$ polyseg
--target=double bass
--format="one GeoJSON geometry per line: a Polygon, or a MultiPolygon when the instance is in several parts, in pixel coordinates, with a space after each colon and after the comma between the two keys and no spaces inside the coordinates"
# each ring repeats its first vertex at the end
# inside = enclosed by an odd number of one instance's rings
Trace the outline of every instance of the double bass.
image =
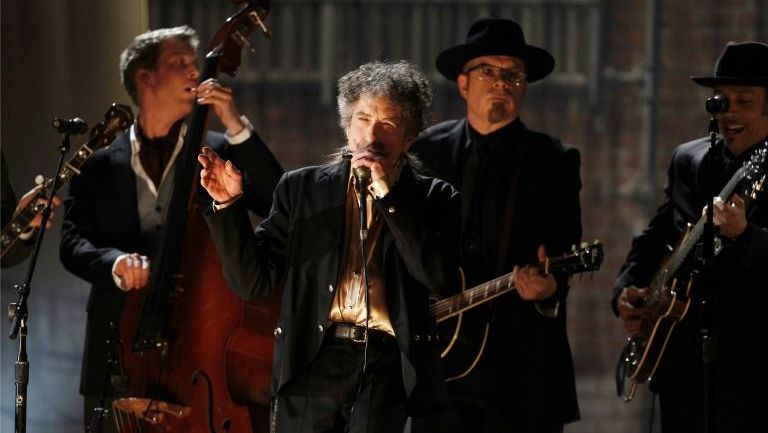
{"type": "MultiPolygon", "coordinates": [[[[268,398],[273,348],[272,329],[277,320],[278,295],[262,302],[246,302],[234,296],[224,281],[220,261],[201,213],[211,201],[197,198],[199,169],[196,158],[200,151],[207,129],[209,106],[197,104],[194,109],[183,147],[175,162],[174,189],[166,211],[165,222],[155,242],[148,288],[128,295],[113,344],[114,350],[110,381],[122,397],[113,402],[112,408],[119,433],[147,432],[219,433],[223,432],[244,433],[268,431],[268,398]]],[[[218,30],[209,46],[200,81],[214,78],[221,72],[234,76],[240,63],[242,49],[249,34],[257,30],[269,36],[269,31],[263,21],[269,11],[269,0],[249,1],[218,30]]]]}

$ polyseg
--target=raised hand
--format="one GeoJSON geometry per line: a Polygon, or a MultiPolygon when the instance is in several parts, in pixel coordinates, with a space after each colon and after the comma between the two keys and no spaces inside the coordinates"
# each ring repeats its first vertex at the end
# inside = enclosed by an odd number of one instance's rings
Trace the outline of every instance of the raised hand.
{"type": "Polygon", "coordinates": [[[214,78],[203,81],[195,90],[197,95],[197,102],[202,105],[210,105],[227,130],[229,135],[235,135],[244,129],[246,126],[240,118],[240,114],[235,105],[232,89],[223,85],[214,78]]]}
{"type": "Polygon", "coordinates": [[[238,169],[229,161],[225,161],[214,151],[207,147],[203,147],[199,156],[198,154],[198,160],[203,167],[200,177],[201,184],[215,201],[219,203],[227,203],[241,195],[243,190],[242,181],[242,175],[238,169]]]}

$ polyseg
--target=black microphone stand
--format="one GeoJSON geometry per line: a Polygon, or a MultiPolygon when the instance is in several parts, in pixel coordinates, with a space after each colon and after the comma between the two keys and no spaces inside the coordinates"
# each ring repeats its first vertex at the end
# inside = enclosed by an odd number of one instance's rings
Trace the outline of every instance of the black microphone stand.
{"type": "Polygon", "coordinates": [[[365,373],[367,366],[368,342],[370,307],[370,297],[366,255],[365,254],[365,247],[368,234],[367,209],[368,185],[371,179],[370,169],[367,167],[358,167],[354,169],[355,171],[355,185],[357,192],[359,215],[360,253],[362,264],[363,281],[366,293],[366,311],[364,359],[361,375],[365,373]]]}
{"type": "Polygon", "coordinates": [[[703,372],[704,433],[708,433],[712,431],[714,412],[713,395],[714,391],[712,382],[713,372],[716,355],[716,341],[714,333],[714,311],[713,306],[715,295],[715,289],[713,279],[714,271],[715,226],[713,220],[713,212],[715,189],[715,175],[714,170],[721,165],[720,149],[717,143],[717,136],[720,130],[713,112],[709,124],[710,143],[708,163],[709,176],[708,183],[708,194],[709,200],[706,210],[706,219],[703,236],[702,273],[703,282],[700,303],[700,326],[699,331],[703,372]]]}
{"type": "Polygon", "coordinates": [[[20,286],[14,285],[19,295],[17,302],[9,304],[8,313],[9,318],[12,322],[9,338],[14,339],[19,338],[19,349],[15,366],[15,385],[16,389],[15,408],[15,433],[26,433],[27,395],[27,391],[29,376],[29,363],[26,348],[28,313],[27,303],[31,289],[30,285],[46,230],[46,226],[52,210],[51,206],[54,193],[58,188],[59,178],[64,162],[64,158],[70,147],[70,133],[66,132],[63,136],[61,145],[59,148],[60,156],[52,185],[47,195],[47,203],[42,212],[42,219],[36,239],[35,247],[30,258],[24,283],[20,286]]]}

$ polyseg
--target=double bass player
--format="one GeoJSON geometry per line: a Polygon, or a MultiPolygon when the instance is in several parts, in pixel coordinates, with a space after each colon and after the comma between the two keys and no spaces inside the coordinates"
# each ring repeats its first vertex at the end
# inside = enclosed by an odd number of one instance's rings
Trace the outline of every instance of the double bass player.
{"type": "MultiPolygon", "coordinates": [[[[91,291],[88,302],[85,347],[83,355],[80,392],[84,397],[84,421],[87,427],[94,407],[101,403],[108,404],[117,392],[108,381],[107,358],[110,322],[119,322],[128,292],[144,289],[150,278],[151,251],[160,226],[174,223],[163,218],[173,186],[174,162],[183,144],[188,125],[184,122],[196,103],[209,105],[226,129],[225,134],[209,132],[205,139],[207,144],[237,162],[247,174],[245,193],[249,198],[249,209],[265,217],[270,206],[272,192],[283,170],[245,117],[241,116],[234,103],[232,90],[214,79],[198,83],[200,73],[196,52],[198,39],[195,31],[187,26],[150,30],[136,37],[123,52],[120,59],[121,78],[127,93],[139,108],[137,119],[127,134],[120,136],[107,148],[98,151],[86,162],[80,175],[73,179],[65,205],[60,252],[61,261],[69,271],[91,283],[91,291]]],[[[105,422],[103,432],[115,427],[112,422],[105,422]]]]}

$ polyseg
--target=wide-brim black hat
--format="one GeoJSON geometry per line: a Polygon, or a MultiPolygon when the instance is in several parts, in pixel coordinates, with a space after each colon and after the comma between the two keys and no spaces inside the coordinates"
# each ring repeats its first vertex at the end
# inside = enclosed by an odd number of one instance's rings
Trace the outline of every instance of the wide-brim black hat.
{"type": "Polygon", "coordinates": [[[504,55],[519,58],[525,63],[527,81],[532,82],[542,79],[551,73],[555,65],[555,61],[552,55],[544,49],[527,44],[522,30],[519,24],[512,20],[492,18],[485,18],[477,21],[470,27],[465,44],[452,47],[444,51],[437,57],[436,64],[438,71],[451,80],[455,81],[468,60],[482,56],[491,55],[504,55]]]}
{"type": "Polygon", "coordinates": [[[690,78],[696,83],[707,87],[713,87],[720,84],[763,86],[768,86],[768,45],[762,43],[750,41],[751,42],[729,42],[716,62],[713,76],[695,76],[690,78]]]}

